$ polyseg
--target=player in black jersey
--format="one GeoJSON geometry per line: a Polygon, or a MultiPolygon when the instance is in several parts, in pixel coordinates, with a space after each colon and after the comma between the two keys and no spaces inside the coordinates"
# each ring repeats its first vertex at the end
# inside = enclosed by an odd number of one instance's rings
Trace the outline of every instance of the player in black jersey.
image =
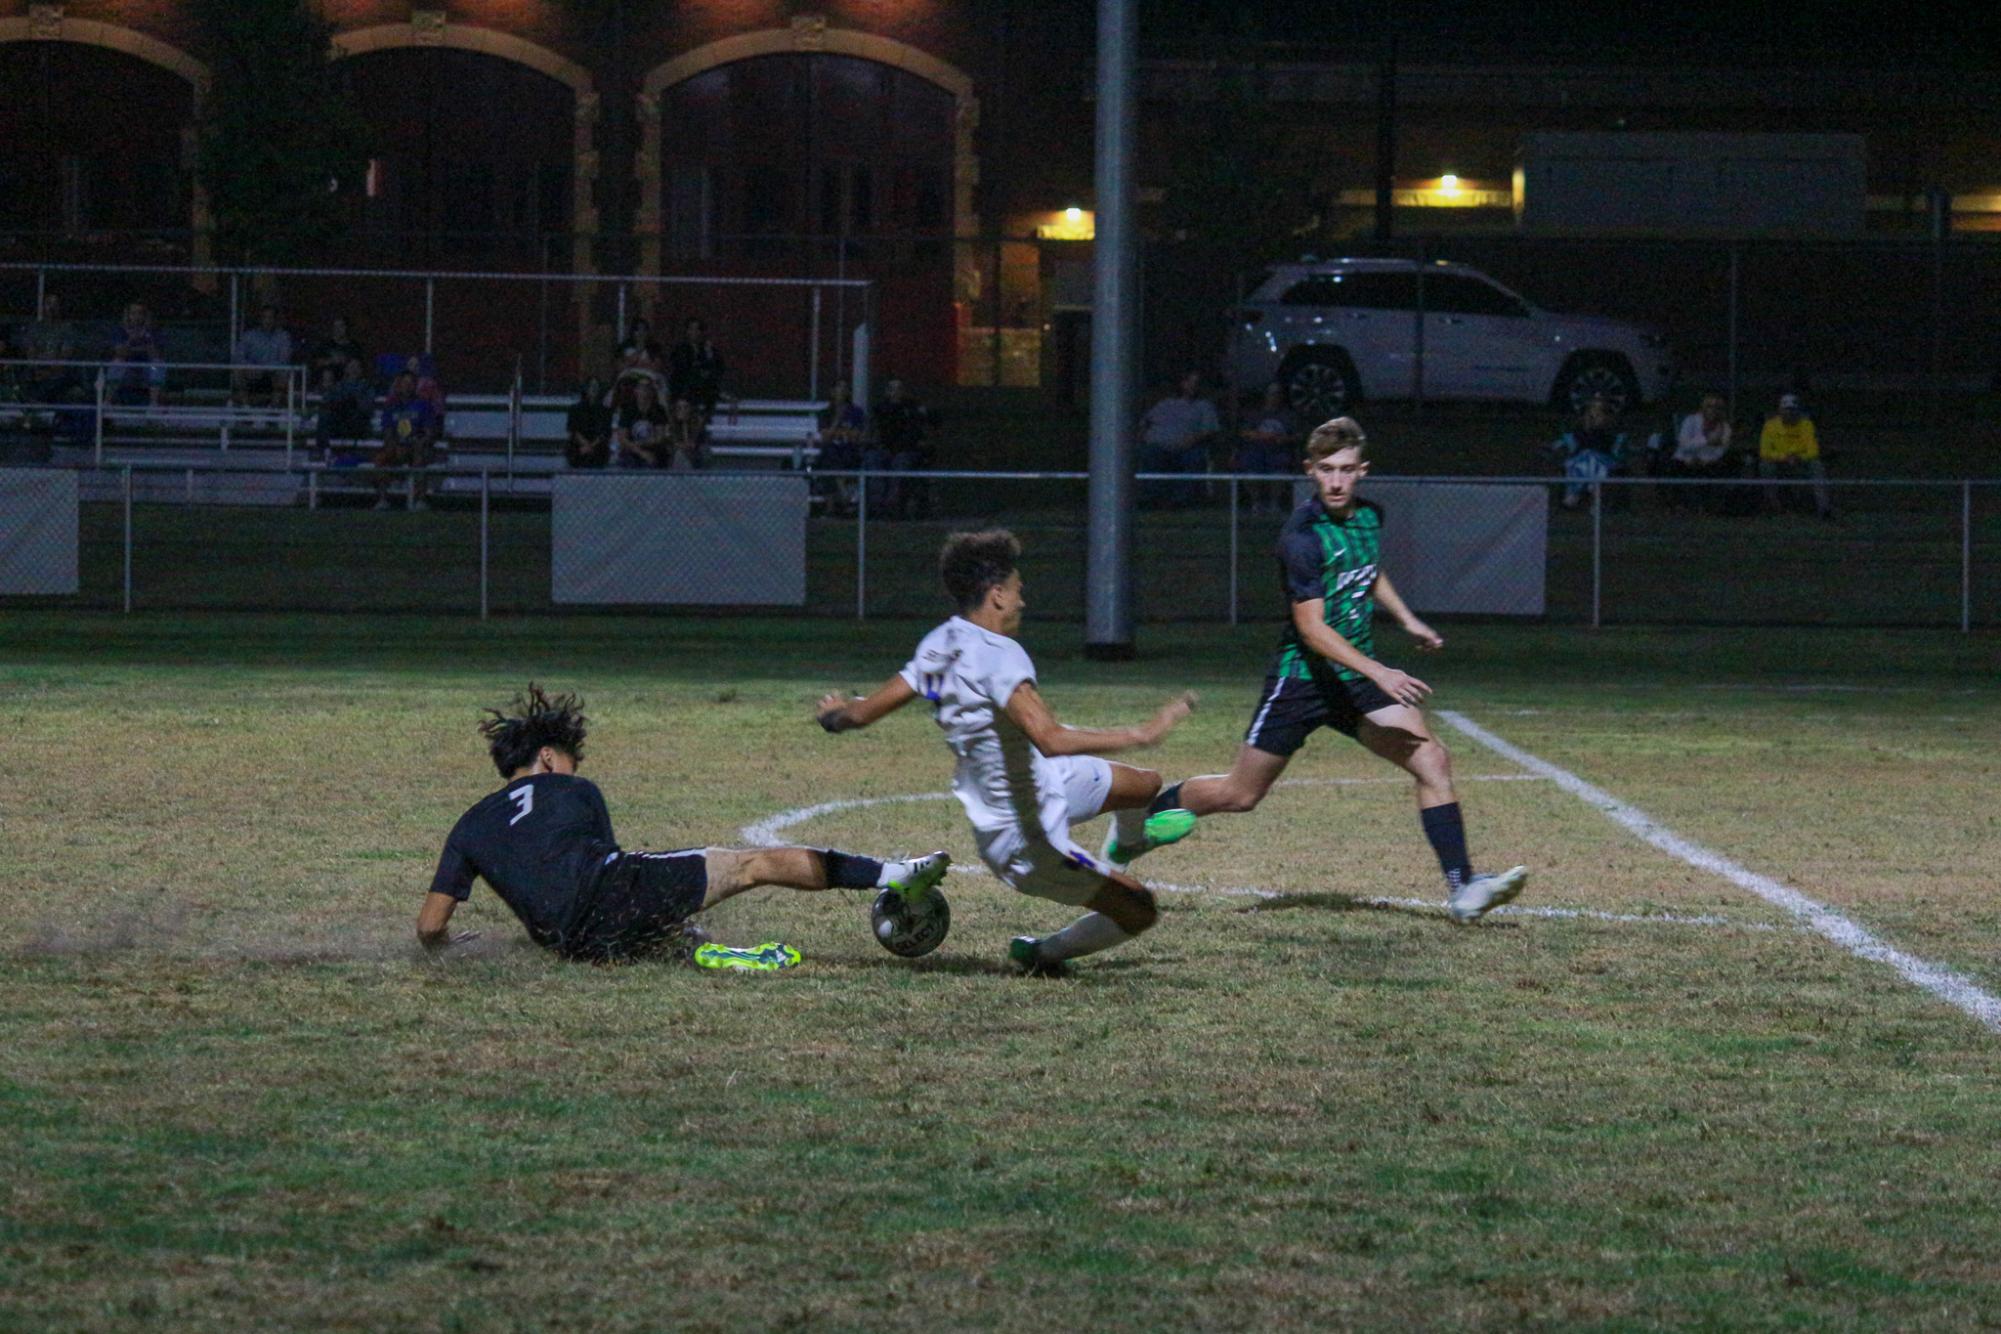
{"type": "Polygon", "coordinates": [[[1161,792],[1152,808],[1182,807],[1200,816],[1255,809],[1312,731],[1331,726],[1407,772],[1415,781],[1421,825],[1447,879],[1449,915],[1464,924],[1518,895],[1527,875],[1523,867],[1484,877],[1472,871],[1447,749],[1431,734],[1419,705],[1431,693],[1424,681],[1374,659],[1373,618],[1378,603],[1426,651],[1440,649],[1444,639],[1409,610],[1380,566],[1382,512],[1355,492],[1368,470],[1365,435],[1353,418],[1341,417],[1319,426],[1308,439],[1305,471],[1317,494],[1289,517],[1278,542],[1279,573],[1290,611],[1256,712],[1231,771],[1188,779],[1161,792]]]}
{"type": "MultiPolygon", "coordinates": [[[[448,838],[417,923],[418,940],[434,953],[474,933],[453,937],[447,925],[457,905],[468,897],[475,876],[484,878],[540,944],[574,960],[612,961],[659,953],[683,940],[685,919],[743,890],[768,885],[811,891],[832,888],[893,888],[909,899],[924,895],[943,878],[950,859],[941,851],[910,861],[882,861],[831,850],[693,848],[666,853],[621,850],[599,788],[574,773],[583,755],[586,719],[574,695],[549,696],[532,684],[507,713],[489,709],[479,725],[504,784],[461,816],[448,838]]],[[[797,962],[797,953],[779,945],[745,951],[702,945],[695,961],[725,967],[783,967],[797,962]]]]}

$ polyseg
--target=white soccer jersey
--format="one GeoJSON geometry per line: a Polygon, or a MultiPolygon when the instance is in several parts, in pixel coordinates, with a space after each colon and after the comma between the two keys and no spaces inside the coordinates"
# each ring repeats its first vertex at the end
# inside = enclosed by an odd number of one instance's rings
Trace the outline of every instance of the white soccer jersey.
{"type": "Polygon", "coordinates": [[[1049,758],[1042,755],[1004,710],[1016,687],[1035,678],[1033,663],[1018,642],[955,616],[927,634],[900,675],[917,693],[934,703],[936,719],[957,759],[953,789],[977,832],[1014,828],[1061,833],[1071,822],[1063,775],[1049,758]]]}

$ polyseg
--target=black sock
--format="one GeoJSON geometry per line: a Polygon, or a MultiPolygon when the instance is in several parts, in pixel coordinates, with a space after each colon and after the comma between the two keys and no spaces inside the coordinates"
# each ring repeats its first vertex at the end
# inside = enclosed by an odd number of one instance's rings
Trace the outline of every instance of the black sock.
{"type": "Polygon", "coordinates": [[[1454,802],[1420,810],[1420,819],[1424,832],[1436,855],[1449,886],[1455,891],[1474,876],[1468,856],[1460,805],[1454,802]]]}
{"type": "Polygon", "coordinates": [[[1176,783],[1163,789],[1148,807],[1148,815],[1179,807],[1182,784],[1176,783]]]}
{"type": "Polygon", "coordinates": [[[880,880],[883,862],[871,858],[829,849],[822,852],[829,886],[835,888],[874,888],[880,880]]]}

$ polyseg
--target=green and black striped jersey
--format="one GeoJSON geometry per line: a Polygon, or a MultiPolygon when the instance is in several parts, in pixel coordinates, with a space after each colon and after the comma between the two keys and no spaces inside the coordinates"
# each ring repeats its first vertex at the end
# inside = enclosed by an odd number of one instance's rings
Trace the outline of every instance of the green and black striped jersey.
{"type": "Polygon", "coordinates": [[[1347,518],[1330,517],[1317,498],[1296,509],[1283,528],[1277,544],[1277,559],[1288,610],[1272,675],[1304,679],[1331,668],[1339,680],[1359,680],[1360,673],[1322,660],[1304,645],[1291,617],[1291,606],[1304,601],[1323,600],[1323,621],[1363,654],[1373,658],[1374,587],[1381,552],[1381,510],[1371,502],[1358,499],[1347,518]]]}

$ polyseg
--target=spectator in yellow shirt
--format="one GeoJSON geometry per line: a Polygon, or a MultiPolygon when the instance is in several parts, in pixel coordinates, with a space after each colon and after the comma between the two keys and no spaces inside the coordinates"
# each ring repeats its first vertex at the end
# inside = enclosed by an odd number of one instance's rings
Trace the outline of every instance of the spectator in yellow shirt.
{"type": "MultiPolygon", "coordinates": [[[[1798,394],[1787,393],[1780,396],[1777,415],[1766,421],[1761,432],[1759,446],[1759,472],[1768,481],[1784,476],[1807,476],[1813,481],[1812,492],[1816,511],[1822,519],[1834,518],[1814,422],[1803,414],[1798,394]]],[[[1766,489],[1768,508],[1781,509],[1778,487],[1769,485],[1766,489]]]]}

